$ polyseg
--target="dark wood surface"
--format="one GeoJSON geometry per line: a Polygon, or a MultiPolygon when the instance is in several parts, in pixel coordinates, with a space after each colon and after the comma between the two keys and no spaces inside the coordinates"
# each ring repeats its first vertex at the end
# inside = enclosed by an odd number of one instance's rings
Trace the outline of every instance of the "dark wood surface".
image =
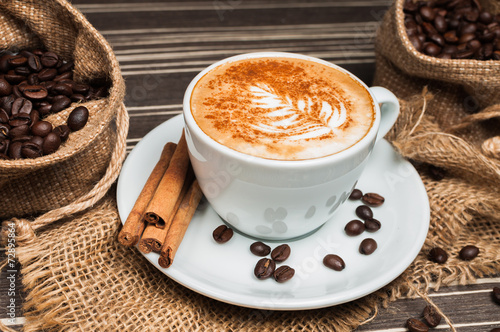
{"type": "MultiPolygon", "coordinates": [[[[122,0],[74,0],[74,4],[106,38],[112,46],[120,63],[127,87],[126,104],[130,117],[130,129],[127,141],[127,150],[131,150],[142,137],[158,125],[181,112],[181,105],[184,91],[191,79],[201,70],[217,60],[240,53],[269,50],[302,53],[325,59],[344,67],[370,85],[372,80],[375,67],[374,36],[384,13],[393,1],[387,0],[310,0],[283,1],[275,0],[217,0],[180,2],[153,0],[146,2],[122,0]]],[[[494,327],[500,327],[500,306],[493,302],[491,296],[492,287],[500,285],[500,278],[479,279],[476,284],[468,286],[450,286],[431,293],[430,297],[452,321],[456,330],[462,332],[490,331],[494,327]]],[[[400,299],[385,309],[381,309],[373,320],[359,327],[357,331],[406,331],[405,322],[410,317],[419,318],[426,302],[421,299],[400,299]]],[[[7,324],[9,300],[15,299],[16,329],[22,330],[23,315],[20,309],[23,297],[18,264],[3,269],[0,275],[0,319],[7,324]]],[[[451,330],[444,320],[435,330],[451,330]]],[[[4,251],[0,259],[7,257],[4,251]]]]}

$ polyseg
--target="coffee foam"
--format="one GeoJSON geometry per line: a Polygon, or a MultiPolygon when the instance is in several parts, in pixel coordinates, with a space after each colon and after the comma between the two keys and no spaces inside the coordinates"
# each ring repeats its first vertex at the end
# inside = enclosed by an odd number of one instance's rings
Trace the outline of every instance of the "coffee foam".
{"type": "Polygon", "coordinates": [[[374,122],[374,107],[373,102],[366,88],[347,74],[339,70],[320,63],[294,58],[272,57],[241,60],[224,64],[211,70],[200,79],[193,90],[190,103],[192,114],[200,128],[214,140],[230,148],[243,153],[269,159],[286,160],[298,160],[316,158],[333,154],[350,147],[366,135],[374,122]]]}

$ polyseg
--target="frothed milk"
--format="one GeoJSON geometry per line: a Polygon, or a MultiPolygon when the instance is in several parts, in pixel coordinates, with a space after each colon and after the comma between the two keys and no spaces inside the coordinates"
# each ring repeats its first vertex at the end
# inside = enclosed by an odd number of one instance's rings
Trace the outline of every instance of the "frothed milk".
{"type": "Polygon", "coordinates": [[[267,159],[284,160],[299,160],[317,158],[331,155],[348,148],[363,138],[371,128],[375,117],[374,103],[367,89],[349,75],[337,69],[320,63],[296,58],[276,57],[266,57],[228,62],[211,70],[198,81],[191,96],[190,105],[193,116],[199,127],[214,140],[230,148],[243,153],[267,159]]]}

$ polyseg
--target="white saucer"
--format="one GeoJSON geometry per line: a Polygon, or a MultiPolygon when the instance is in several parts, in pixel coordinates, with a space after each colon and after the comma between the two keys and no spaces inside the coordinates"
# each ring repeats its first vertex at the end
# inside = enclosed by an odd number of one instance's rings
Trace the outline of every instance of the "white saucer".
{"type": "MultiPolygon", "coordinates": [[[[288,243],[293,251],[290,258],[283,263],[294,268],[296,272],[292,279],[281,284],[272,279],[258,280],[253,273],[254,266],[260,258],[250,253],[249,246],[256,240],[237,233],[226,244],[217,244],[212,237],[213,230],[223,223],[207,202],[201,204],[192,220],[171,267],[165,270],[158,265],[158,254],[151,253],[144,256],[162,272],[179,283],[199,293],[224,302],[246,307],[275,310],[297,310],[319,308],[348,302],[380,289],[401,274],[412,262],[420,250],[427,235],[430,212],[428,199],[423,183],[413,166],[396,153],[387,141],[381,140],[375,148],[368,165],[356,187],[364,192],[376,192],[385,197],[386,201],[382,206],[373,209],[375,218],[381,221],[382,227],[378,232],[361,234],[355,237],[348,237],[344,231],[345,224],[356,217],[354,210],[361,201],[347,201],[329,221],[317,231],[305,238],[288,243]],[[323,257],[330,253],[337,254],[345,260],[346,267],[341,273],[327,268],[322,264],[323,257]],[[359,242],[368,237],[375,239],[379,247],[370,257],[358,253],[359,242]]],[[[130,153],[124,164],[118,181],[117,194],[118,209],[121,220],[125,221],[156,162],[165,143],[169,141],[178,142],[183,126],[183,116],[177,116],[160,125],[145,136],[130,153]]],[[[273,248],[280,244],[266,241],[273,248]]]]}

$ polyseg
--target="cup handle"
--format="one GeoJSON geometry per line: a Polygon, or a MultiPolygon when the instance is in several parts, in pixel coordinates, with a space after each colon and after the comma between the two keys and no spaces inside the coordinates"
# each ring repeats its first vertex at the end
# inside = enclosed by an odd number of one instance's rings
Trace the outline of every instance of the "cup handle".
{"type": "Polygon", "coordinates": [[[374,97],[377,103],[381,104],[380,111],[381,109],[381,119],[379,129],[376,140],[377,141],[384,137],[389,131],[395,123],[398,117],[400,108],[399,102],[396,96],[391,92],[385,88],[381,87],[370,87],[369,89],[374,97]]]}

